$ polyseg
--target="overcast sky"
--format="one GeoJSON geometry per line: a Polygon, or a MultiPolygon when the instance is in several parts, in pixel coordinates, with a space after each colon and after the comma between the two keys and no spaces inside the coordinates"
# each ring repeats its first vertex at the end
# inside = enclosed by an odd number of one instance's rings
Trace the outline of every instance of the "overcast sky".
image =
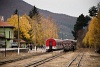
{"type": "Polygon", "coordinates": [[[88,11],[90,7],[95,6],[96,6],[99,1],[100,3],[100,0],[23,0],[26,2],[34,6],[34,5],[38,8],[50,11],[56,13],[60,13],[68,15],[77,17],[81,14],[83,13],[84,15],[88,15],[88,11]]]}

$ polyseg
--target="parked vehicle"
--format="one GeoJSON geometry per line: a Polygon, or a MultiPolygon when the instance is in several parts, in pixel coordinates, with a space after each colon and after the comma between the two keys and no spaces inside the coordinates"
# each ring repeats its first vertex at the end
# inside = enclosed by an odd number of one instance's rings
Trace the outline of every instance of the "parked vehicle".
{"type": "Polygon", "coordinates": [[[13,42],[11,45],[11,48],[18,48],[18,43],[17,42],[13,42]]]}

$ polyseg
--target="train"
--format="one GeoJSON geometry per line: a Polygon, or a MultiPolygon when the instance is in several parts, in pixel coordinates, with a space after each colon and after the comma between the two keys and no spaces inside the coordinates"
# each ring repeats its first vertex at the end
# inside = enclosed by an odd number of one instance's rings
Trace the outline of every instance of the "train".
{"type": "Polygon", "coordinates": [[[50,38],[46,40],[46,51],[49,52],[53,51],[60,50],[66,51],[73,50],[73,46],[74,46],[74,50],[76,45],[74,44],[78,41],[75,40],[69,39],[63,39],[65,40],[59,39],[50,38]]]}

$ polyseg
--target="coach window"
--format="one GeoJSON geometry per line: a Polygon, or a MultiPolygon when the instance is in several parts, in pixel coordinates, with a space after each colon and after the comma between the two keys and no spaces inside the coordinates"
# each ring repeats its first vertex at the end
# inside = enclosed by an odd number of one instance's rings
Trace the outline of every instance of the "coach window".
{"type": "Polygon", "coordinates": [[[57,44],[58,46],[58,43],[57,44]]]}

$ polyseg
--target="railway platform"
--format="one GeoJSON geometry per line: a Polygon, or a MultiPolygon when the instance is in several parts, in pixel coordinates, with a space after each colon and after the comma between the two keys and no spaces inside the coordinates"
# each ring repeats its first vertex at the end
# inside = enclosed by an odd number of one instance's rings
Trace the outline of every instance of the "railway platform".
{"type": "Polygon", "coordinates": [[[31,53],[36,52],[46,52],[46,50],[41,48],[36,49],[38,50],[34,49],[27,51],[31,53]]]}
{"type": "MultiPolygon", "coordinates": [[[[0,48],[0,52],[6,52],[4,51],[9,52],[17,52],[18,51],[18,48],[5,48],[7,49],[3,48],[0,48]]],[[[28,48],[19,48],[20,51],[23,52],[28,52],[28,48]]]]}
{"type": "MultiPolygon", "coordinates": [[[[25,48],[19,48],[19,51],[22,52],[26,52],[30,53],[37,52],[45,52],[47,50],[39,48],[37,50],[35,49],[29,50],[31,49],[25,48]]],[[[18,50],[18,48],[5,48],[7,49],[4,48],[0,48],[0,52],[3,52],[1,53],[5,52],[6,49],[6,52],[17,52],[18,50]]]]}

